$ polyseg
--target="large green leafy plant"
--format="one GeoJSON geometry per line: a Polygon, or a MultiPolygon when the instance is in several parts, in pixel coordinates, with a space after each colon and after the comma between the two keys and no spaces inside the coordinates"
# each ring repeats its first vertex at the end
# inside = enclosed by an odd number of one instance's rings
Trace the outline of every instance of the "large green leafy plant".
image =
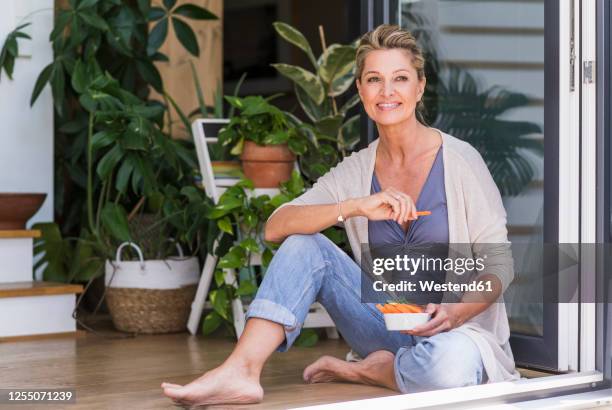
{"type": "Polygon", "coordinates": [[[206,10],[190,3],[176,6],[176,0],[164,0],[161,7],[151,7],[151,0],[69,0],[68,8],[57,11],[54,28],[50,35],[54,52],[53,61],[42,70],[35,84],[31,100],[33,105],[47,83],[51,86],[56,116],[55,121],[55,213],[64,233],[77,234],[80,229],[86,196],[87,142],[89,115],[80,98],[80,93],[72,86],[73,80],[78,84],[84,72],[107,72],[116,79],[121,88],[144,101],[148,100],[151,87],[163,94],[163,81],[154,63],[168,61],[168,57],[158,51],[168,34],[168,23],[172,25],[181,44],[191,53],[197,56],[199,49],[195,36],[186,19],[211,19],[216,17],[206,10]],[[150,32],[150,24],[155,24],[150,32]]]}
{"type": "MultiPolygon", "coordinates": [[[[101,261],[111,256],[118,243],[153,235],[175,238],[192,253],[197,252],[204,241],[208,224],[205,216],[208,205],[205,193],[194,186],[192,170],[197,166],[192,142],[175,140],[164,132],[164,122],[169,104],[150,100],[149,91],[151,87],[165,95],[162,82],[154,63],[168,59],[158,51],[167,34],[167,26],[170,21],[182,45],[195,56],[199,51],[195,36],[183,19],[210,19],[216,17],[206,10],[191,4],[176,6],[176,1],[163,0],[163,7],[151,7],[150,0],[127,1],[113,0],[70,0],[68,8],[59,11],[50,38],[53,43],[54,59],[41,73],[35,85],[32,97],[32,104],[48,82],[51,86],[56,114],[55,149],[56,175],[55,204],[56,218],[61,224],[41,226],[44,235],[36,245],[37,252],[44,256],[40,263],[46,263],[44,279],[62,281],[87,280],[101,273],[101,261]],[[146,211],[149,224],[137,223],[146,211]],[[149,25],[155,23],[153,31],[149,34],[149,25]]],[[[159,241],[148,240],[152,247],[145,250],[145,255],[164,258],[168,251],[159,241]]]]}
{"type": "MultiPolygon", "coordinates": [[[[111,257],[118,244],[125,241],[134,241],[135,236],[129,221],[136,216],[146,202],[155,216],[156,232],[163,237],[174,237],[193,252],[198,248],[206,228],[206,222],[203,216],[207,211],[207,201],[204,193],[188,183],[190,170],[195,164],[191,150],[185,146],[185,142],[170,138],[162,132],[164,107],[152,102],[145,102],[122,88],[117,80],[96,70],[91,72],[77,64],[75,71],[85,70],[79,76],[73,77],[72,86],[80,95],[79,100],[88,113],[86,177],[86,220],[81,229],[78,242],[63,239],[55,225],[42,225],[43,237],[36,245],[37,253],[45,253],[40,263],[48,263],[43,276],[48,280],[86,280],[100,273],[103,261],[111,257]],[[172,179],[185,186],[181,190],[166,183],[172,179]],[[58,249],[66,254],[58,256],[58,249]]],[[[160,248],[146,250],[148,254],[160,254],[160,248]]]]}
{"type": "Polygon", "coordinates": [[[349,116],[349,111],[359,103],[359,98],[356,94],[349,98],[346,97],[354,79],[355,45],[332,44],[328,47],[324,45],[322,54],[316,59],[310,44],[301,32],[286,23],[276,22],[274,28],[281,37],[304,52],[308,57],[311,67],[307,68],[283,63],[273,64],[276,70],[294,83],[294,91],[298,101],[307,118],[306,121],[296,120],[308,135],[311,148],[300,159],[301,170],[309,180],[313,181],[325,173],[359,143],[359,114],[349,116]],[[340,105],[339,100],[345,100],[344,104],[340,105]]]}

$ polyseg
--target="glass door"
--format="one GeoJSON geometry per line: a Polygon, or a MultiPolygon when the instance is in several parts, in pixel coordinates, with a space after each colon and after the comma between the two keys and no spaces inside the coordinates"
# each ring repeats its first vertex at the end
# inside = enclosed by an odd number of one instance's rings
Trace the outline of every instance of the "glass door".
{"type": "Polygon", "coordinates": [[[383,6],[364,0],[364,7],[373,17],[367,20],[371,27],[386,21],[399,24],[413,33],[426,53],[427,88],[425,98],[428,120],[431,125],[468,142],[478,149],[485,160],[502,195],[507,214],[509,240],[514,244],[522,244],[513,248],[516,274],[514,283],[505,295],[512,333],[511,344],[518,365],[566,371],[567,363],[559,363],[559,350],[568,348],[565,337],[559,339],[559,332],[567,332],[565,317],[560,323],[559,318],[568,314],[555,303],[535,303],[538,297],[524,299],[525,292],[543,292],[544,288],[534,288],[526,272],[542,273],[543,259],[542,244],[559,242],[559,110],[559,4],[554,1],[535,0],[515,1],[493,0],[400,0],[384,2],[383,6]]]}

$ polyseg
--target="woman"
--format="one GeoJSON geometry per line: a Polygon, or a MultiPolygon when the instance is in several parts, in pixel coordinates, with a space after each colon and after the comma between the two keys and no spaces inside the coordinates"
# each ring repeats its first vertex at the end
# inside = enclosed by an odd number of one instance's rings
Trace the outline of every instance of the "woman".
{"type": "Polygon", "coordinates": [[[246,327],[235,349],[223,364],[184,386],[162,383],[164,394],[182,404],[252,403],[261,401],[264,393],[258,380],[265,361],[275,350],[284,351],[295,341],[312,303],[317,300],[325,307],[345,340],[363,360],[355,363],[324,356],[303,370],[305,382],[347,381],[382,386],[405,393],[434,389],[456,387],[518,378],[509,344],[509,329],[504,304],[498,298],[512,279],[512,272],[492,264],[481,278],[493,283],[493,293],[487,301],[465,293],[463,301],[474,303],[428,304],[427,311],[433,315],[428,323],[403,333],[386,331],[382,316],[372,303],[362,303],[360,296],[360,244],[378,245],[427,242],[462,243],[507,243],[506,218],[500,195],[482,158],[469,144],[424,125],[421,120],[422,98],[426,84],[423,56],[412,35],[396,26],[382,25],[362,37],[356,56],[356,85],[367,114],[377,125],[379,138],[364,149],[348,157],[318,180],[311,190],[280,208],[269,218],[265,230],[265,240],[282,242],[248,311],[246,327]],[[339,222],[343,222],[357,263],[319,232],[339,222]],[[416,208],[433,211],[431,215],[417,219],[416,208]]]}

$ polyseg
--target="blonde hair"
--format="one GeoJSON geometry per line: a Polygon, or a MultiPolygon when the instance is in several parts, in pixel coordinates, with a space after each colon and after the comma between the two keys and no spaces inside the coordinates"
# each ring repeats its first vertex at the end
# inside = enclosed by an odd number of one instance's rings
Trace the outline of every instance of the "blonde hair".
{"type": "MultiPolygon", "coordinates": [[[[417,73],[418,79],[421,80],[425,78],[425,61],[422,50],[417,43],[415,37],[409,32],[400,28],[398,25],[383,24],[361,36],[356,52],[355,75],[356,79],[360,81],[362,76],[366,57],[371,51],[397,49],[403,50],[410,54],[411,58],[411,62],[417,73]]],[[[424,117],[425,111],[425,107],[422,100],[417,103],[416,110],[416,115],[419,122],[426,124],[424,117]]]]}

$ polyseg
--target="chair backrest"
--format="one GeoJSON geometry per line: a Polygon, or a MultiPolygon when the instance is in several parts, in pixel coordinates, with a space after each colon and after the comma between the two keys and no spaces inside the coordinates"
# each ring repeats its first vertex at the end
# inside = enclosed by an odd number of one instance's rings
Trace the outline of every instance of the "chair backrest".
{"type": "Polygon", "coordinates": [[[213,200],[215,204],[218,203],[220,192],[215,182],[215,177],[213,171],[209,148],[209,144],[214,144],[218,142],[217,136],[220,129],[224,126],[229,123],[229,119],[197,119],[192,124],[192,131],[196,148],[200,171],[203,180],[203,184],[207,193],[213,200]]]}

